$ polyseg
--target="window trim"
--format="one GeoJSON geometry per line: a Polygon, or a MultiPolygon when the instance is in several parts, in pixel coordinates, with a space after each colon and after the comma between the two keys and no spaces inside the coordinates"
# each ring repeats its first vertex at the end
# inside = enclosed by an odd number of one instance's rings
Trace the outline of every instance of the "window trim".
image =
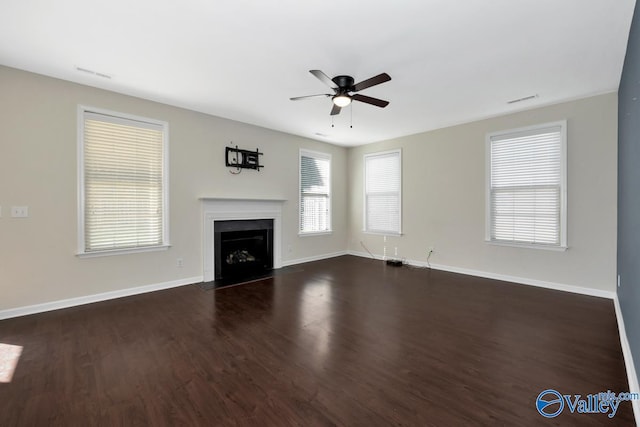
{"type": "Polygon", "coordinates": [[[169,229],[169,126],[168,122],[135,115],[82,105],[78,105],[77,110],[77,226],[77,249],[76,256],[86,258],[167,250],[171,245],[169,239],[170,234],[169,229]],[[162,186],[163,200],[162,237],[163,243],[159,245],[134,248],[110,249],[106,250],[86,251],[85,242],[85,190],[84,167],[84,135],[85,113],[94,113],[113,117],[117,119],[123,119],[162,127],[163,139],[163,169],[162,186]]]}
{"type": "Polygon", "coordinates": [[[332,224],[332,182],[332,155],[329,153],[321,152],[302,148],[299,149],[298,164],[298,177],[299,181],[298,192],[298,236],[303,237],[329,235],[333,233],[332,224]],[[328,229],[321,231],[302,231],[301,214],[300,210],[302,203],[302,156],[318,159],[329,160],[329,170],[328,199],[328,208],[327,219],[328,229]]]}
{"type": "Polygon", "coordinates": [[[400,148],[395,149],[363,154],[363,224],[363,228],[362,232],[366,234],[389,236],[400,236],[403,234],[402,229],[402,179],[403,172],[402,164],[402,149],[400,148]],[[372,230],[368,229],[367,218],[367,166],[367,158],[388,155],[398,153],[398,160],[400,164],[399,182],[398,201],[398,208],[399,218],[398,231],[372,230]]]}
{"type": "Polygon", "coordinates": [[[568,221],[567,204],[567,177],[568,165],[567,148],[568,144],[567,135],[567,119],[562,120],[488,133],[487,132],[485,142],[485,242],[492,245],[556,251],[565,251],[568,249],[567,237],[567,225],[568,221]],[[560,241],[558,245],[517,242],[491,239],[491,144],[492,138],[514,134],[531,132],[558,126],[560,127],[561,148],[560,171],[560,241]]]}

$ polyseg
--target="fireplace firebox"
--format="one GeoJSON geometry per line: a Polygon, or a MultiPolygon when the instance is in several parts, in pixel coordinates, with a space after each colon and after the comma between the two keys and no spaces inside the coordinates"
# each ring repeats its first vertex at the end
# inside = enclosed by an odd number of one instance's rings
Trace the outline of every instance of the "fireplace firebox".
{"type": "Polygon", "coordinates": [[[214,221],[214,228],[215,280],[239,279],[248,278],[265,273],[273,269],[273,219],[253,219],[251,220],[236,220],[214,221]]]}

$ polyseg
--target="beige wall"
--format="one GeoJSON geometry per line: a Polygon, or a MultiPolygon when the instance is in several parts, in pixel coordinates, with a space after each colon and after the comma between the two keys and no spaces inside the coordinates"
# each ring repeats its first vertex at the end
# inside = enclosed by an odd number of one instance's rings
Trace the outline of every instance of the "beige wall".
{"type": "Polygon", "coordinates": [[[345,251],[363,252],[361,241],[375,254],[383,254],[383,237],[362,233],[362,154],[397,148],[403,149],[403,236],[388,238],[387,249],[392,254],[396,246],[401,257],[424,262],[429,246],[436,248],[430,263],[444,268],[466,270],[607,291],[615,291],[616,229],[617,94],[608,94],[354,148],[347,149],[212,116],[11,69],[0,66],[0,285],[0,311],[147,285],[193,279],[202,275],[202,255],[200,197],[284,198],[282,255],[284,263],[345,251]],[[77,225],[76,153],[77,147],[77,108],[81,104],[170,122],[170,226],[172,247],[167,251],[82,259],[76,257],[77,225]],[[485,206],[485,133],[559,120],[568,120],[568,251],[558,252],[496,246],[484,242],[485,206]],[[300,147],[332,154],[333,234],[328,236],[298,237],[298,155],[300,147]],[[232,176],[224,166],[224,147],[232,141],[243,148],[261,148],[265,169],[232,176]],[[11,205],[29,205],[29,219],[10,218],[11,205]],[[176,258],[184,258],[184,268],[176,267],[176,258]]]}
{"type": "Polygon", "coordinates": [[[403,236],[389,237],[386,246],[390,255],[397,246],[400,257],[424,262],[431,245],[435,250],[429,262],[443,268],[474,271],[551,283],[613,292],[615,288],[616,260],[617,135],[617,95],[613,93],[593,97],[359,147],[349,151],[349,250],[363,252],[361,241],[375,254],[383,254],[383,237],[363,233],[363,154],[402,147],[403,171],[403,236]],[[485,243],[485,135],[490,132],[561,120],[568,120],[568,250],[564,252],[498,246],[485,243]]]}
{"type": "Polygon", "coordinates": [[[345,250],[347,231],[346,149],[245,124],[12,69],[0,66],[0,204],[2,211],[0,222],[0,311],[20,307],[142,286],[195,278],[202,275],[201,218],[200,197],[220,197],[277,198],[286,199],[283,212],[282,262],[319,256],[345,250]],[[171,248],[167,251],[82,259],[75,256],[77,237],[77,108],[79,104],[167,121],[170,128],[170,228],[171,248]],[[332,154],[333,184],[333,235],[298,238],[298,157],[300,147],[332,154]],[[231,141],[242,148],[260,148],[265,168],[259,172],[248,170],[232,176],[224,165],[224,149],[231,141]],[[10,218],[10,206],[29,205],[29,219],[10,218]],[[184,258],[184,268],[176,267],[176,258],[184,258]]]}

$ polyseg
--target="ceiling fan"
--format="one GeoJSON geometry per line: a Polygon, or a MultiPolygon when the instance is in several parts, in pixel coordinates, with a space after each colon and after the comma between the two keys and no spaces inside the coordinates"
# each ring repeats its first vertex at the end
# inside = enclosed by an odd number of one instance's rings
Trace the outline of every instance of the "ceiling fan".
{"type": "Polygon", "coordinates": [[[332,97],[333,105],[330,115],[335,115],[339,114],[342,108],[348,106],[352,100],[359,101],[383,108],[387,106],[390,102],[383,100],[359,94],[352,94],[352,92],[358,92],[362,90],[391,80],[391,78],[387,73],[383,73],[355,84],[353,77],[346,75],[339,75],[330,79],[326,74],[319,70],[310,70],[310,73],[334,90],[334,94],[321,94],[289,98],[294,101],[318,97],[332,97]]]}

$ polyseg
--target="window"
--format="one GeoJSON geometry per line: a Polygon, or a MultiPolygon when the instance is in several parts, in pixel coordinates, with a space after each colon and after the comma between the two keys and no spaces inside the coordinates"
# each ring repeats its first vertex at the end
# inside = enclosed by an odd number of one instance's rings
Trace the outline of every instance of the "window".
{"type": "Polygon", "coordinates": [[[323,153],[301,150],[300,155],[300,224],[299,230],[301,234],[318,233],[325,233],[331,231],[331,214],[330,216],[331,204],[330,192],[331,184],[330,180],[331,170],[331,155],[323,153]]]}
{"type": "Polygon", "coordinates": [[[364,231],[369,232],[387,234],[401,234],[401,150],[364,155],[365,171],[365,182],[364,231]]]}
{"type": "Polygon", "coordinates": [[[78,243],[80,255],[116,253],[164,248],[168,246],[167,154],[168,140],[167,123],[84,107],[79,107],[79,224],[78,243]]]}
{"type": "Polygon", "coordinates": [[[489,134],[487,140],[488,181],[487,186],[487,240],[493,242],[548,248],[566,249],[566,120],[528,128],[489,134]]]}

